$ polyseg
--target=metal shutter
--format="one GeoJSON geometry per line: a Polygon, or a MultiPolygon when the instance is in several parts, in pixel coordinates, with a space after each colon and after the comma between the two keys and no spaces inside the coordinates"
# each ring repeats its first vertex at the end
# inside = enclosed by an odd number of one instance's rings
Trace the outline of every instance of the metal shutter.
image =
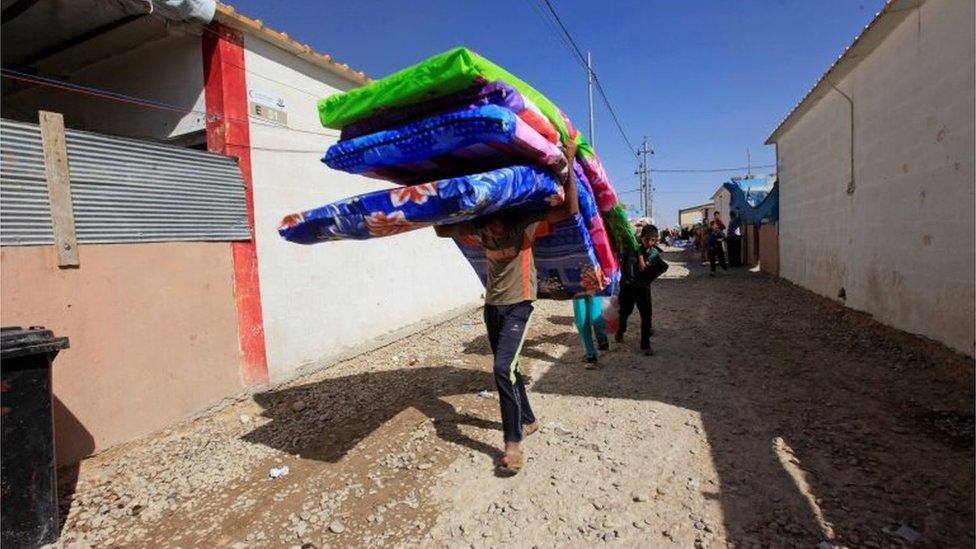
{"type": "MultiPolygon", "coordinates": [[[[235,160],[226,156],[150,142],[66,129],[66,140],[78,243],[109,243],[177,241],[228,241],[249,239],[244,181],[235,160]]],[[[36,124],[0,119],[0,246],[53,244],[48,195],[40,130],[36,124]]]]}

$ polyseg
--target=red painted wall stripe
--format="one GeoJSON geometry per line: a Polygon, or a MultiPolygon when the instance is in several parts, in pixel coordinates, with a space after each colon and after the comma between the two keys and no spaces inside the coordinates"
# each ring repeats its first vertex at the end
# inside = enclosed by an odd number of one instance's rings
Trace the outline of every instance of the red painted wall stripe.
{"type": "Polygon", "coordinates": [[[252,236],[252,240],[232,243],[235,273],[234,290],[237,303],[239,336],[242,359],[241,376],[247,386],[268,381],[268,374],[258,269],[258,262],[254,229],[254,208],[251,163],[243,36],[239,32],[217,23],[211,23],[203,34],[203,58],[205,85],[207,147],[209,151],[236,157],[244,180],[248,222],[252,236]]]}

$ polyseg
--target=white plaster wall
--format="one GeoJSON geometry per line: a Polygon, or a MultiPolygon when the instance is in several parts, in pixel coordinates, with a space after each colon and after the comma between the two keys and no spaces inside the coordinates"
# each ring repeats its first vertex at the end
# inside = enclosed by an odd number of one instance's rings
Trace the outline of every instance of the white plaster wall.
{"type": "Polygon", "coordinates": [[[731,193],[723,186],[717,190],[715,194],[711,197],[714,203],[714,210],[719,212],[722,220],[727,224],[730,218],[730,211],[731,193]]]}
{"type": "Polygon", "coordinates": [[[38,86],[4,97],[3,117],[36,122],[38,109],[63,113],[67,127],[129,137],[160,140],[204,129],[205,96],[201,38],[197,33],[151,39],[134,48],[125,50],[63,78],[69,82],[173,105],[190,112],[177,112],[126,103],[54,88],[38,86]]]}
{"type": "Polygon", "coordinates": [[[836,92],[828,94],[781,137],[777,145],[780,180],[780,275],[825,296],[835,298],[843,287],[847,304],[899,329],[927,336],[969,355],[974,353],[974,205],[974,149],[976,145],[974,134],[974,3],[954,0],[930,0],[904,21],[837,86],[854,99],[855,111],[855,192],[849,195],[849,104],[836,92]]]}
{"type": "Polygon", "coordinates": [[[305,246],[284,242],[275,231],[282,216],[355,194],[394,186],[389,183],[331,170],[320,161],[326,148],[337,140],[338,132],[320,126],[316,106],[317,99],[354,85],[255,37],[247,36],[245,58],[248,86],[277,94],[286,101],[289,130],[275,128],[253,121],[250,125],[259,270],[270,376],[273,382],[289,378],[304,366],[326,363],[390,332],[460,307],[477,305],[484,289],[452,241],[437,238],[431,228],[369,241],[334,242],[305,246]]]}

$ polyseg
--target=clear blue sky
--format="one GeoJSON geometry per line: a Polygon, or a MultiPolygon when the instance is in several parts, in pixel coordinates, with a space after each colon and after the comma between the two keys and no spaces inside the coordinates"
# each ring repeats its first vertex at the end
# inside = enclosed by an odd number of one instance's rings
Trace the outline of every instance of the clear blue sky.
{"type": "MultiPolygon", "coordinates": [[[[745,166],[746,148],[750,148],[754,165],[775,164],[773,147],[762,145],[767,136],[883,5],[883,0],[685,0],[551,0],[581,48],[592,51],[595,69],[631,141],[637,146],[645,134],[655,147],[651,168],[701,168],[745,166]]],[[[586,74],[543,18],[543,0],[373,0],[310,2],[303,0],[231,0],[237,9],[376,78],[452,47],[466,45],[518,75],[555,101],[583,131],[587,128],[586,74]]],[[[720,183],[736,173],[718,174],[654,174],[656,222],[663,225],[675,224],[677,208],[705,202],[720,183]]],[[[606,109],[596,102],[596,147],[624,201],[636,204],[639,194],[624,192],[637,187],[636,160],[619,135],[606,109]]]]}

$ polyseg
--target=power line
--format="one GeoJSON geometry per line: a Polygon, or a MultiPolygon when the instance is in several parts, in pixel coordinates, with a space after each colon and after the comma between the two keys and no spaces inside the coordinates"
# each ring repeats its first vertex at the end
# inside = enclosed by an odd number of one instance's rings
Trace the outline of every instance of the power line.
{"type": "Polygon", "coordinates": [[[206,116],[206,113],[144,98],[140,98],[106,90],[72,83],[57,79],[33,75],[10,69],[2,68],[0,74],[4,77],[14,80],[27,82],[49,87],[65,90],[136,105],[186,114],[200,114],[206,116]]]}
{"type": "Polygon", "coordinates": [[[542,21],[544,26],[550,31],[550,36],[557,44],[566,48],[570,55],[575,57],[572,44],[568,41],[552,20],[535,0],[527,0],[527,2],[533,9],[538,16],[542,21]]]}
{"type": "MultiPolygon", "coordinates": [[[[310,96],[316,99],[322,98],[322,94],[313,92],[276,79],[265,75],[253,70],[221,58],[221,63],[228,65],[263,79],[292,89],[310,96]]],[[[208,32],[220,38],[224,38],[222,34],[206,26],[202,27],[203,32],[208,32]]]]}
{"type": "MultiPolygon", "coordinates": [[[[42,76],[22,72],[7,68],[1,68],[0,76],[16,80],[134,105],[186,114],[196,114],[213,120],[222,118],[229,120],[244,121],[277,129],[298,133],[332,137],[338,137],[339,133],[303,130],[265,121],[251,117],[239,117],[209,114],[205,111],[191,109],[154,100],[42,76]]],[[[735,172],[749,170],[749,165],[740,167],[691,169],[647,169],[650,173],[712,173],[735,172]]],[[[283,152],[318,152],[312,150],[300,149],[279,149],[283,152]]],[[[755,169],[775,168],[776,164],[750,166],[755,169]]],[[[281,82],[252,71],[245,69],[255,75],[277,83],[281,82]]],[[[632,145],[620,126],[618,125],[621,135],[632,149],[632,145]]],[[[595,73],[593,74],[599,92],[602,88],[595,73]]],[[[283,84],[310,95],[316,95],[311,92],[283,84]]],[[[608,109],[612,108],[601,91],[601,95],[608,109]]],[[[641,189],[632,189],[618,194],[637,192],[641,189]]],[[[575,44],[563,43],[577,51],[575,44]]],[[[267,150],[280,150],[269,148],[267,150]]],[[[546,0],[547,5],[552,5],[546,0]]]]}
{"type": "Polygon", "coordinates": [[[627,136],[613,107],[605,91],[601,82],[594,71],[593,77],[596,84],[597,90],[604,104],[608,110],[621,136],[627,144],[630,149],[636,153],[634,146],[627,136]]]}
{"type": "Polygon", "coordinates": [[[637,149],[630,140],[625,132],[617,114],[611,103],[603,86],[597,75],[587,64],[586,59],[581,50],[558,14],[550,0],[541,0],[543,1],[572,47],[573,53],[575,53],[576,60],[584,67],[593,78],[602,101],[608,110],[615,125],[622,138],[626,143],[631,152],[637,155],[637,149]]]}
{"type": "MultiPolygon", "coordinates": [[[[649,171],[657,173],[718,173],[740,171],[746,171],[750,169],[747,165],[740,167],[720,168],[698,169],[650,169],[649,171]]],[[[752,166],[750,167],[754,169],[776,168],[776,164],[752,166]]]]}
{"type": "Polygon", "coordinates": [[[339,133],[304,130],[273,123],[250,117],[240,117],[210,114],[205,111],[187,108],[163,102],[89,86],[82,85],[48,77],[34,75],[6,68],[1,68],[0,76],[10,79],[68,91],[133,105],[185,114],[196,114],[210,120],[224,119],[230,121],[246,122],[282,130],[298,133],[330,137],[338,137],[339,133]]]}
{"type": "Polygon", "coordinates": [[[565,35],[567,37],[576,53],[578,61],[585,66],[585,59],[580,48],[577,45],[556,11],[550,0],[543,0],[546,5],[565,35]]]}

